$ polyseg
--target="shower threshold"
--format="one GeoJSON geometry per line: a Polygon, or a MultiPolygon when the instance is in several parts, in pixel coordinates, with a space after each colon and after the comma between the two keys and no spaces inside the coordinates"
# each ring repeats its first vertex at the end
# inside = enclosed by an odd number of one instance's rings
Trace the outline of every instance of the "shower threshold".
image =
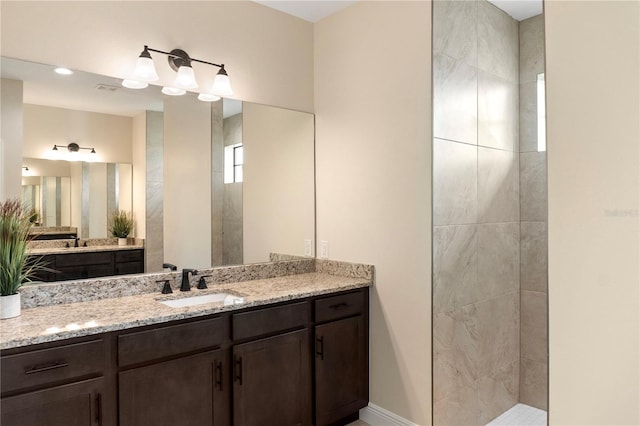
{"type": "Polygon", "coordinates": [[[487,424],[487,426],[547,426],[547,412],[543,410],[523,404],[517,404],[487,424]]]}

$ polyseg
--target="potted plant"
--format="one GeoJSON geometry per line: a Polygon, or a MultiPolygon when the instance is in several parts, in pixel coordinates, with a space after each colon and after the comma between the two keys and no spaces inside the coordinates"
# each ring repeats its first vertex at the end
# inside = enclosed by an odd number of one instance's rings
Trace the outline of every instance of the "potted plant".
{"type": "Polygon", "coordinates": [[[117,210],[112,214],[111,221],[111,232],[112,236],[118,238],[118,245],[127,245],[127,237],[129,236],[133,229],[134,222],[132,214],[123,210],[117,210]]]}
{"type": "Polygon", "coordinates": [[[29,281],[37,266],[37,262],[29,259],[27,251],[27,243],[31,226],[30,213],[18,200],[7,200],[0,203],[0,319],[11,318],[20,315],[20,295],[19,290],[22,284],[29,281]]]}
{"type": "Polygon", "coordinates": [[[32,225],[38,225],[40,221],[41,216],[39,211],[35,208],[31,208],[28,212],[27,214],[29,218],[29,220],[32,225]]]}

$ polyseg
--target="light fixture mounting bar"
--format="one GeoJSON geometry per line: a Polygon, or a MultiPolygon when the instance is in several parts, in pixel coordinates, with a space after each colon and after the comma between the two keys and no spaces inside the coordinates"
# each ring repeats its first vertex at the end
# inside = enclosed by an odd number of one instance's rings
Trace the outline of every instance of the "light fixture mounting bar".
{"type": "Polygon", "coordinates": [[[188,56],[184,50],[176,49],[175,48],[172,52],[168,52],[156,49],[151,48],[145,44],[144,48],[149,51],[163,54],[168,56],[172,58],[179,59],[183,61],[185,60],[195,62],[201,63],[214,66],[220,68],[224,68],[224,64],[218,64],[198,59],[194,58],[188,56]],[[185,56],[176,53],[178,52],[184,52],[185,56]]]}

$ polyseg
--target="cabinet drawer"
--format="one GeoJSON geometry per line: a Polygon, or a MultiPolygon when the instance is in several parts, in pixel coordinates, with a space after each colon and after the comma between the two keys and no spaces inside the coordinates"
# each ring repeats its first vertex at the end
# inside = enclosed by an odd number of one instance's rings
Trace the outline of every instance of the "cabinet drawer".
{"type": "Polygon", "coordinates": [[[118,336],[118,362],[121,367],[145,362],[217,346],[221,344],[225,338],[223,318],[213,318],[207,320],[203,320],[128,334],[118,336]]]}
{"type": "Polygon", "coordinates": [[[315,301],[315,321],[320,322],[333,320],[361,313],[363,312],[364,302],[364,297],[362,292],[357,292],[355,293],[351,293],[338,295],[321,299],[315,301]]]}
{"type": "Polygon", "coordinates": [[[233,339],[237,340],[249,338],[286,330],[306,325],[308,318],[308,306],[306,302],[300,302],[286,305],[238,314],[232,315],[232,329],[233,339]]]}
{"type": "Polygon", "coordinates": [[[121,262],[125,262],[142,261],[143,259],[142,250],[124,250],[115,252],[115,263],[121,262]]]}
{"type": "Polygon", "coordinates": [[[112,262],[112,253],[108,252],[85,252],[87,253],[82,253],[59,255],[56,256],[56,267],[84,265],[107,264],[112,262]]]}
{"type": "Polygon", "coordinates": [[[2,381],[2,393],[38,386],[102,372],[104,365],[104,357],[105,345],[101,339],[93,341],[68,345],[2,357],[1,363],[2,381]]]}
{"type": "Polygon", "coordinates": [[[114,273],[117,275],[143,273],[144,271],[143,262],[124,262],[122,263],[116,263],[114,273]]]}

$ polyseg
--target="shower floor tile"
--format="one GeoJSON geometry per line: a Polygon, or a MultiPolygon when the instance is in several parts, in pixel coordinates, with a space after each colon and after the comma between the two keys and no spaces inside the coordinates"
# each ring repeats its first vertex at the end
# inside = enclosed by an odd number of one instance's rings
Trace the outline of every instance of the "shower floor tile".
{"type": "Polygon", "coordinates": [[[487,426],[547,426],[547,412],[524,404],[517,404],[487,424],[487,426]]]}

